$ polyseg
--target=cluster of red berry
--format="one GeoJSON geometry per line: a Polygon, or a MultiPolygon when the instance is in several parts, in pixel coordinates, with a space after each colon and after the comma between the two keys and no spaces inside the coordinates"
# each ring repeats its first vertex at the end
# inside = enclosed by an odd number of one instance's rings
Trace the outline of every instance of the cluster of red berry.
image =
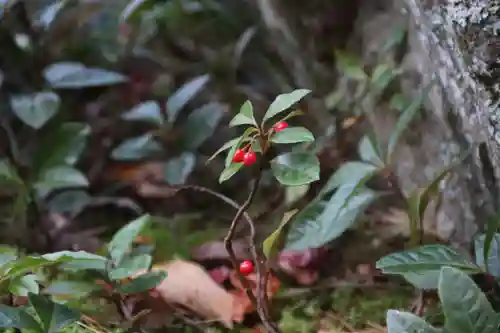
{"type": "MultiPolygon", "coordinates": [[[[247,151],[247,149],[249,149],[251,145],[250,145],[245,148],[241,149],[237,149],[232,159],[232,162],[237,163],[242,163],[246,166],[250,166],[254,164],[257,160],[257,156],[256,156],[255,152],[247,151]]],[[[287,128],[288,124],[284,121],[280,121],[275,124],[272,128],[272,130],[276,133],[281,131],[287,128]]]]}

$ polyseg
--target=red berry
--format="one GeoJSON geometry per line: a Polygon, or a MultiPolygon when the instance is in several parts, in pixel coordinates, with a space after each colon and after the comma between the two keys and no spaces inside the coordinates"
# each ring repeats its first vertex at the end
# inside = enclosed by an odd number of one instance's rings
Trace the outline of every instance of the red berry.
{"type": "Polygon", "coordinates": [[[240,149],[237,149],[232,159],[232,162],[239,163],[243,162],[244,160],[245,154],[246,154],[244,150],[240,149]]]}
{"type": "Polygon", "coordinates": [[[256,154],[253,152],[248,152],[246,153],[245,154],[243,160],[244,165],[246,166],[250,166],[254,164],[256,162],[257,158],[256,154]]]}
{"type": "Polygon", "coordinates": [[[246,276],[252,273],[254,268],[252,261],[248,260],[244,260],[246,261],[241,262],[239,269],[241,274],[245,275],[246,276]]]}
{"type": "Polygon", "coordinates": [[[278,122],[273,126],[275,132],[279,132],[287,128],[288,126],[288,124],[286,122],[282,121],[278,122]]]}

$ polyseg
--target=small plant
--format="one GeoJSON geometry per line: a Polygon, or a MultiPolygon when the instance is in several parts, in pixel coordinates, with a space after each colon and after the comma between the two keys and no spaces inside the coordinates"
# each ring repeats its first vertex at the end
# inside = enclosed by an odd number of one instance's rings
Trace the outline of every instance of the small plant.
{"type": "Polygon", "coordinates": [[[107,300],[116,306],[118,311],[123,317],[122,327],[131,327],[136,320],[124,302],[126,296],[145,293],[151,297],[157,297],[155,288],[166,276],[166,270],[151,270],[152,256],[146,249],[134,246],[135,240],[152,223],[152,218],[147,214],[128,224],[118,231],[107,246],[105,256],[79,251],[64,251],[44,254],[39,256],[21,256],[9,248],[1,248],[0,279],[1,293],[28,305],[19,307],[0,304],[0,328],[28,329],[38,333],[56,333],[85,317],[75,305],[83,306],[82,299],[92,293],[107,300]],[[73,274],[71,279],[60,279],[61,273],[73,274]],[[89,271],[95,282],[89,282],[89,271]],[[77,303],[71,301],[73,297],[80,299],[77,303]]]}

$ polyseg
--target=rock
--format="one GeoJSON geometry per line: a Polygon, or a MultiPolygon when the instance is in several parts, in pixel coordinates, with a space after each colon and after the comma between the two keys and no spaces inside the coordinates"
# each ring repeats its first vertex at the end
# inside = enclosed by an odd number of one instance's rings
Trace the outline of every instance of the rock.
{"type": "MultiPolygon", "coordinates": [[[[405,191],[424,186],[439,171],[473,143],[478,145],[469,158],[449,177],[443,182],[441,203],[435,207],[434,226],[439,236],[456,244],[469,245],[476,230],[482,228],[488,217],[499,208],[500,200],[500,38],[500,0],[379,0],[365,0],[360,5],[356,36],[360,42],[365,60],[374,62],[374,51],[399,23],[408,27],[408,37],[406,51],[400,60],[396,54],[384,55],[384,61],[391,61],[402,66],[405,72],[400,84],[403,91],[416,96],[435,75],[439,81],[432,89],[425,104],[425,112],[412,126],[404,141],[399,145],[395,159],[395,169],[405,191]]],[[[397,115],[386,107],[378,106],[372,122],[381,138],[392,128],[397,115]]]]}

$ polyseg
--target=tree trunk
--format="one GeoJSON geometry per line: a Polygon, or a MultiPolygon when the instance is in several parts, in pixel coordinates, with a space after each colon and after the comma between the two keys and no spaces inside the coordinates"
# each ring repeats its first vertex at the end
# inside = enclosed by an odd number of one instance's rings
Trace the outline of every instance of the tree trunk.
{"type": "MultiPolygon", "coordinates": [[[[425,111],[411,126],[404,140],[398,147],[395,159],[395,169],[405,191],[424,186],[444,167],[448,165],[462,152],[473,144],[477,145],[468,159],[441,183],[441,201],[426,218],[428,228],[432,228],[442,238],[461,245],[470,244],[475,232],[483,227],[488,217],[498,210],[500,202],[500,110],[499,105],[500,83],[500,0],[365,0],[360,6],[356,31],[357,43],[361,42],[363,55],[366,60],[373,62],[373,54],[399,23],[408,26],[408,43],[400,64],[405,71],[400,83],[402,90],[415,97],[435,75],[439,81],[432,89],[424,105],[425,111]]],[[[378,134],[382,137],[392,129],[397,115],[383,106],[376,106],[377,116],[373,123],[378,134]]],[[[397,61],[397,54],[384,55],[384,61],[397,61]]]]}

